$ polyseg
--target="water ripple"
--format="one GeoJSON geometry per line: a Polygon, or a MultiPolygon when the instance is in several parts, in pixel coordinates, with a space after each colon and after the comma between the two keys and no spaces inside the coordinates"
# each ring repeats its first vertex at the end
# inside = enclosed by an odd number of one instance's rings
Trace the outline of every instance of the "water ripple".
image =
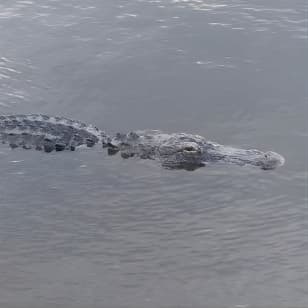
{"type": "Polygon", "coordinates": [[[18,104],[29,100],[28,95],[24,90],[22,90],[21,84],[29,84],[29,81],[26,79],[24,79],[24,70],[29,66],[26,64],[19,64],[15,61],[6,57],[0,57],[0,77],[1,83],[0,90],[1,88],[0,99],[0,104],[4,107],[8,107],[12,104],[18,104]]]}
{"type": "MultiPolygon", "coordinates": [[[[263,31],[270,32],[275,31],[276,27],[283,31],[289,31],[300,32],[302,31],[299,26],[307,23],[307,18],[304,14],[305,10],[305,5],[303,4],[296,9],[293,7],[283,7],[283,3],[277,3],[277,7],[268,7],[268,5],[257,4],[248,7],[246,2],[238,1],[221,1],[218,4],[216,1],[200,0],[171,0],[170,3],[180,8],[188,8],[197,11],[202,11],[210,16],[216,16],[216,20],[208,24],[213,25],[218,25],[232,29],[239,29],[249,31],[263,31]],[[230,19],[230,23],[225,23],[226,19],[230,19]],[[245,20],[250,20],[249,25],[245,20]],[[223,23],[220,19],[225,21],[223,23]]],[[[299,38],[302,36],[307,36],[300,33],[293,36],[299,38]]]]}

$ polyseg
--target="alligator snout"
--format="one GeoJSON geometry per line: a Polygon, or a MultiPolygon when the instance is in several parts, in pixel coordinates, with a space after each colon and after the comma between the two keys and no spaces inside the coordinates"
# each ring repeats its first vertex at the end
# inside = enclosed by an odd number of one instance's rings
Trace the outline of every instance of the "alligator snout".
{"type": "Polygon", "coordinates": [[[269,152],[265,152],[261,160],[260,161],[260,165],[261,169],[266,170],[272,170],[283,165],[284,165],[285,161],[284,157],[277,153],[276,152],[268,151],[269,152]]]}

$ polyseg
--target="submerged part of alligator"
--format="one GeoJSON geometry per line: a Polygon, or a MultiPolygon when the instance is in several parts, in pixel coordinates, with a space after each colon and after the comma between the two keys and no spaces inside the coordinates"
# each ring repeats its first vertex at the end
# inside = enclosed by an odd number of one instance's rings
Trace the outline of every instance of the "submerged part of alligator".
{"type": "Polygon", "coordinates": [[[84,145],[91,147],[96,144],[100,144],[107,149],[109,155],[113,155],[119,152],[123,158],[138,157],[136,158],[158,160],[164,168],[194,170],[211,162],[222,162],[233,163],[239,165],[250,165],[257,166],[265,170],[273,169],[284,164],[284,158],[276,152],[264,152],[253,149],[239,149],[218,144],[210,141],[201,136],[182,133],[167,134],[156,130],[141,131],[131,132],[127,134],[117,134],[113,137],[108,136],[105,132],[100,130],[93,126],[84,124],[78,121],[75,121],[60,117],[52,117],[44,115],[10,115],[8,116],[0,116],[0,138],[3,143],[8,143],[11,148],[21,147],[25,149],[31,149],[42,150],[46,152],[68,150],[74,150],[77,146],[84,145]]]}

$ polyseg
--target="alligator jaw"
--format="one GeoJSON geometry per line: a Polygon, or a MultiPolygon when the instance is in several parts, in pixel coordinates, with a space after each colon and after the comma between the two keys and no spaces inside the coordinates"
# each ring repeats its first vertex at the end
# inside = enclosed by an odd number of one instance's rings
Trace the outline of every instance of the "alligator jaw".
{"type": "Polygon", "coordinates": [[[272,170],[284,165],[285,161],[283,156],[275,152],[270,151],[264,152],[254,149],[240,149],[213,143],[209,143],[205,146],[204,155],[204,162],[220,162],[233,163],[239,165],[251,165],[256,166],[264,170],[272,170]]]}

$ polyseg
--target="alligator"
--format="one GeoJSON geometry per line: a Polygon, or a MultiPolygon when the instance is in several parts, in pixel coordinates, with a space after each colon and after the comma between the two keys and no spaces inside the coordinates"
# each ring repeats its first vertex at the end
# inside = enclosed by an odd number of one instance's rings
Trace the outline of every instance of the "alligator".
{"type": "Polygon", "coordinates": [[[281,155],[275,152],[269,151],[265,152],[254,149],[241,149],[222,145],[208,140],[202,136],[183,133],[165,133],[158,130],[149,130],[137,131],[126,133],[118,133],[112,136],[92,125],[88,125],[78,121],[60,117],[36,114],[28,115],[0,115],[0,139],[2,143],[7,144],[13,149],[19,147],[26,149],[33,149],[43,151],[47,153],[54,151],[58,152],[66,150],[74,151],[78,147],[83,146],[92,147],[99,143],[105,149],[109,155],[114,155],[118,153],[124,158],[136,157],[142,159],[148,159],[160,161],[162,167],[169,169],[177,169],[194,170],[213,162],[217,162],[232,163],[238,165],[249,165],[256,166],[264,170],[271,170],[283,165],[285,161],[281,155]]]}

